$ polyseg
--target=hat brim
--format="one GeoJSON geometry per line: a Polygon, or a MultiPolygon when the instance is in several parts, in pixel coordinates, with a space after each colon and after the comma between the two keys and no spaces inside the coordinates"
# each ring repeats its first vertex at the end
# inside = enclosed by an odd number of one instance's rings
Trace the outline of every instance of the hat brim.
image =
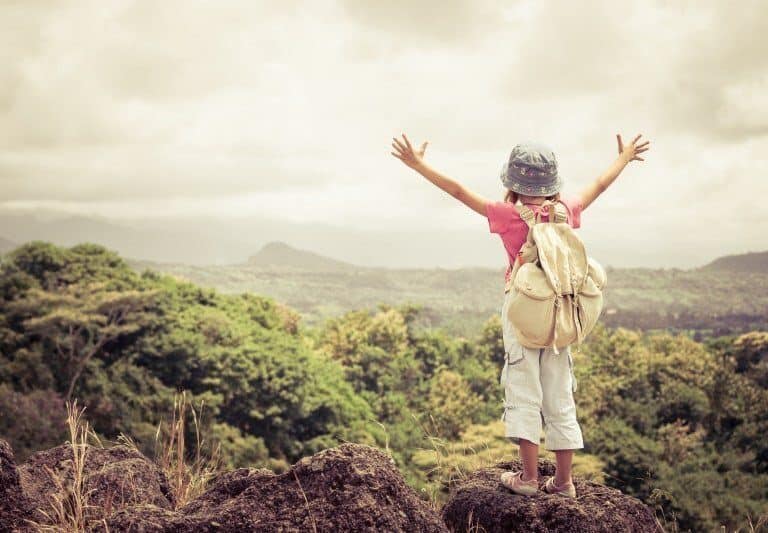
{"type": "Polygon", "coordinates": [[[526,183],[518,176],[510,174],[508,164],[505,164],[502,168],[500,175],[501,182],[507,188],[515,192],[529,196],[549,196],[560,192],[562,185],[562,179],[558,174],[554,182],[544,185],[526,183]]]}

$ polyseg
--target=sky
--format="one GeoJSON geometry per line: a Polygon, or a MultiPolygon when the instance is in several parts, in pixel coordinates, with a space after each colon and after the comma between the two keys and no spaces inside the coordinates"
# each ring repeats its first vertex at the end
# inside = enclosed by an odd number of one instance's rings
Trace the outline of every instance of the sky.
{"type": "MultiPolygon", "coordinates": [[[[499,172],[514,144],[531,139],[550,145],[557,157],[565,195],[576,194],[617,158],[616,133],[627,142],[639,134],[651,144],[644,161],[632,161],[617,180],[582,216],[581,234],[590,252],[607,265],[693,268],[723,254],[768,250],[768,53],[768,3],[762,0],[585,2],[460,0],[456,1],[253,1],[1,0],[0,5],[0,214],[17,217],[76,216],[148,232],[173,231],[194,248],[196,235],[208,232],[209,242],[238,237],[227,253],[211,253],[196,262],[220,262],[246,256],[273,239],[359,264],[414,267],[503,266],[504,254],[499,237],[488,232],[487,220],[438,189],[390,154],[392,137],[405,133],[415,144],[429,140],[426,159],[432,167],[495,202],[504,197],[499,172]]],[[[24,224],[0,226],[0,236],[19,241],[24,224]]]]}

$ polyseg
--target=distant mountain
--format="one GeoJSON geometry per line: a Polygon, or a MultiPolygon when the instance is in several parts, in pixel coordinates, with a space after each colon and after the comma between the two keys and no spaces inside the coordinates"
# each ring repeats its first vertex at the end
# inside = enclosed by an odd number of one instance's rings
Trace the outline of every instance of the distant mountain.
{"type": "Polygon", "coordinates": [[[763,252],[752,252],[743,254],[723,256],[702,267],[707,270],[724,270],[736,272],[768,273],[768,251],[763,252]]]}
{"type": "MultiPolygon", "coordinates": [[[[272,242],[261,250],[249,263],[199,266],[161,263],[131,262],[131,266],[140,271],[146,268],[161,271],[202,286],[215,287],[223,292],[237,294],[246,292],[268,296],[299,311],[309,327],[320,325],[327,319],[353,310],[374,309],[380,304],[397,305],[408,303],[424,306],[425,311],[421,319],[425,325],[443,327],[463,336],[476,335],[490,317],[499,313],[503,299],[503,268],[425,269],[395,269],[356,266],[292,247],[280,242],[272,242]]],[[[720,335],[768,328],[768,271],[722,276],[721,271],[700,268],[687,270],[675,269],[614,268],[609,270],[603,324],[647,330],[671,328],[675,330],[720,335]]]]}
{"type": "Polygon", "coordinates": [[[12,241],[2,237],[0,237],[0,254],[2,254],[12,250],[18,246],[18,244],[12,241]]]}
{"type": "Polygon", "coordinates": [[[248,259],[248,265],[264,268],[269,267],[291,268],[305,271],[326,272],[345,272],[363,268],[349,263],[337,260],[312,252],[295,248],[283,242],[270,242],[265,245],[254,255],[248,259]]]}
{"type": "MultiPolygon", "coordinates": [[[[241,238],[230,230],[228,235],[224,230],[212,235],[193,227],[187,228],[182,224],[159,223],[145,227],[134,222],[116,222],[101,217],[77,216],[48,212],[40,214],[0,212],[0,227],[5,235],[11,236],[16,243],[40,240],[67,247],[86,242],[99,244],[115,251],[124,257],[131,257],[153,261],[193,264],[215,264],[241,262],[245,256],[244,250],[251,251],[264,241],[260,239],[241,238]]],[[[4,245],[0,241],[0,254],[4,245]]]]}

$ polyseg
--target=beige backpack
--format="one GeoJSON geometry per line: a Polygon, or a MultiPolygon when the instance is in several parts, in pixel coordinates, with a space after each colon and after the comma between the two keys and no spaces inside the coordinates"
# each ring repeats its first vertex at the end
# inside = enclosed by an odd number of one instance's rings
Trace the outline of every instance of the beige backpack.
{"type": "Polygon", "coordinates": [[[587,256],[584,244],[567,221],[567,210],[561,202],[544,201],[542,207],[549,206],[549,222],[540,221],[541,214],[535,215],[531,209],[523,205],[516,206],[522,218],[529,227],[528,235],[513,266],[508,290],[512,292],[505,301],[507,306],[506,316],[521,345],[534,348],[553,347],[554,353],[559,353],[559,349],[574,343],[580,344],[596,324],[603,307],[602,291],[607,280],[605,271],[595,260],[587,256]]]}

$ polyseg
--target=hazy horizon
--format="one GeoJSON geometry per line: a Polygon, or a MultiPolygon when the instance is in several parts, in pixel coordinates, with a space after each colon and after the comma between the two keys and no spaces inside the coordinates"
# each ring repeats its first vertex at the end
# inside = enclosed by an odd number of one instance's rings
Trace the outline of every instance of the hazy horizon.
{"type": "MultiPolygon", "coordinates": [[[[161,227],[148,220],[132,225],[125,225],[125,221],[115,223],[105,219],[49,213],[37,225],[32,221],[35,217],[9,217],[0,212],[0,224],[7,228],[23,223],[23,229],[17,226],[23,238],[19,241],[13,241],[14,245],[41,238],[59,245],[70,246],[83,242],[94,242],[116,251],[129,260],[163,263],[178,263],[196,266],[243,264],[266,244],[280,242],[298,250],[316,253],[332,259],[364,267],[403,268],[443,268],[448,269],[471,268],[503,268],[505,263],[496,261],[436,264],[430,262],[401,264],[388,261],[382,256],[364,256],[354,251],[361,246],[371,235],[334,235],[332,227],[312,234],[327,239],[318,246],[297,244],[303,241],[303,226],[272,228],[263,220],[249,221],[248,225],[256,229],[260,240],[226,233],[233,220],[218,221],[219,226],[215,226],[212,221],[198,222],[207,227],[205,231],[191,232],[191,221],[177,221],[173,227],[161,227]],[[180,246],[178,241],[186,236],[188,245],[180,246]],[[93,235],[90,239],[78,237],[84,234],[93,235]]],[[[634,263],[605,261],[603,257],[610,257],[610,250],[601,251],[598,246],[597,254],[605,266],[619,268],[697,268],[727,254],[712,256],[699,263],[686,266],[649,262],[634,263]]],[[[462,243],[465,248],[488,246],[495,250],[495,243],[471,241],[462,243]]],[[[768,248],[748,250],[739,253],[766,252],[768,248]]],[[[403,243],[388,241],[388,249],[403,243]]],[[[0,247],[5,236],[0,233],[0,247]]],[[[465,235],[471,240],[473,235],[465,235]]]]}
{"type": "Polygon", "coordinates": [[[514,143],[533,138],[551,145],[557,155],[566,195],[576,193],[616,158],[616,132],[629,141],[638,132],[652,143],[645,162],[632,162],[615,184],[584,213],[581,234],[591,254],[607,265],[690,268],[724,255],[764,250],[768,211],[761,200],[768,190],[768,57],[764,52],[768,22],[768,3],[745,0],[735,9],[723,2],[646,2],[573,4],[553,1],[493,2],[489,0],[408,4],[340,0],[286,3],[76,0],[68,3],[11,1],[0,4],[0,224],[0,236],[17,242],[36,232],[58,242],[104,239],[107,246],[157,257],[191,257],[198,263],[226,263],[249,255],[273,240],[363,266],[418,267],[504,266],[505,255],[498,236],[489,233],[487,222],[390,156],[391,138],[404,132],[415,142],[430,141],[426,159],[434,167],[492,200],[503,198],[498,173],[514,143]],[[55,212],[101,222],[37,223],[34,218],[55,212]]]}

